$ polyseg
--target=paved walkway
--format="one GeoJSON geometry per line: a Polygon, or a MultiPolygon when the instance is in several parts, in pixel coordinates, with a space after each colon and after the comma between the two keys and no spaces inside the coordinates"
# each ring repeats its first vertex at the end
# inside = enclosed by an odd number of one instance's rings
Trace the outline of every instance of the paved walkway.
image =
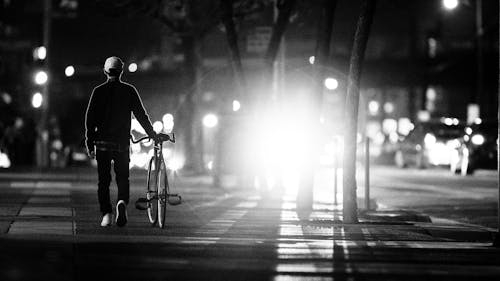
{"type": "MultiPolygon", "coordinates": [[[[491,247],[492,231],[478,226],[458,224],[447,221],[423,222],[394,220],[394,216],[406,214],[395,212],[379,212],[363,213],[359,224],[341,224],[340,206],[316,202],[312,211],[305,213],[296,211],[294,198],[283,196],[263,199],[245,190],[212,189],[204,178],[181,178],[176,184],[185,199],[184,205],[169,208],[166,229],[151,228],[144,213],[129,207],[129,222],[125,228],[112,227],[102,228],[98,226],[99,218],[94,184],[81,180],[72,181],[65,178],[40,180],[4,177],[0,182],[0,268],[0,280],[82,280],[106,278],[129,280],[297,280],[301,279],[314,280],[369,280],[474,279],[497,279],[500,275],[500,250],[491,247]]],[[[131,192],[134,199],[141,195],[143,187],[133,183],[131,192]]]]}

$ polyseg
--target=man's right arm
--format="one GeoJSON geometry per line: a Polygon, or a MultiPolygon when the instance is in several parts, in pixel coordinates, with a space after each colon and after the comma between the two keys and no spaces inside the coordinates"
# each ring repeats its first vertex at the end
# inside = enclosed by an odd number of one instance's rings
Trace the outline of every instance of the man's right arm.
{"type": "Polygon", "coordinates": [[[150,119],[144,107],[139,95],[137,91],[134,87],[132,87],[133,91],[132,92],[132,111],[136,119],[137,119],[148,135],[148,136],[152,138],[156,137],[156,134],[152,127],[150,119]]]}

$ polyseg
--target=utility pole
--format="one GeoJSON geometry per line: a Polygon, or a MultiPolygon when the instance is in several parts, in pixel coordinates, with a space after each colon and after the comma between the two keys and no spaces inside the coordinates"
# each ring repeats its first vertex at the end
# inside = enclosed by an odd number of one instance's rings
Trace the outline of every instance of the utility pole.
{"type": "Polygon", "coordinates": [[[484,97],[483,76],[483,39],[482,41],[484,30],[483,31],[482,8],[482,0],[476,0],[476,4],[475,11],[476,15],[475,18],[475,25],[476,33],[475,31],[476,49],[476,103],[480,109],[480,117],[484,117],[489,112],[488,99],[484,97]]]}
{"type": "MultiPolygon", "coordinates": [[[[498,141],[497,143],[497,166],[498,178],[497,182],[498,192],[498,196],[497,201],[498,199],[497,212],[497,233],[494,240],[493,245],[495,247],[500,247],[500,144],[498,141]]],[[[497,82],[498,82],[497,89],[498,87],[497,94],[498,98],[497,111],[497,139],[500,140],[500,84],[500,59],[499,57],[498,66],[499,74],[497,82]]],[[[500,18],[499,20],[499,27],[500,25],[500,18]]],[[[500,33],[499,35],[499,41],[500,39],[500,33]]],[[[500,11],[500,6],[499,8],[499,13],[500,11]]]]}
{"type": "Polygon", "coordinates": [[[38,127],[37,146],[37,165],[41,167],[47,167],[49,163],[48,142],[49,138],[48,127],[48,122],[50,95],[50,57],[51,49],[50,44],[52,17],[52,5],[51,0],[44,0],[43,11],[43,45],[45,48],[47,53],[44,62],[45,70],[49,78],[43,86],[42,89],[42,93],[43,99],[41,116],[38,127]]]}

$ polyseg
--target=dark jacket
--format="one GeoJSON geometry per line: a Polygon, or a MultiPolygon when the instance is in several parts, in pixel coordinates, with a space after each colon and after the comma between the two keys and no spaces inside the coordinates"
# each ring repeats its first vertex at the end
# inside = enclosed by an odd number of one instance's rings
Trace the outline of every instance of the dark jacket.
{"type": "Polygon", "coordinates": [[[98,86],[93,91],[88,106],[86,114],[86,145],[89,152],[93,150],[94,141],[103,141],[110,142],[125,146],[129,145],[130,132],[131,126],[131,112],[135,117],[151,138],[156,135],[138,93],[134,86],[123,82],[118,79],[109,79],[108,81],[98,86]]]}

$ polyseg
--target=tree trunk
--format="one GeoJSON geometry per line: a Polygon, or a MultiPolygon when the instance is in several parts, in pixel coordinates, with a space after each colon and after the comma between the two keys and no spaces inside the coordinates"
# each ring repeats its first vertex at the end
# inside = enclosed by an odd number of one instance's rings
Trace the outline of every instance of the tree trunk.
{"type": "Polygon", "coordinates": [[[202,153],[200,149],[199,139],[196,135],[201,133],[201,123],[197,119],[198,115],[196,107],[196,97],[198,96],[199,86],[199,69],[200,60],[196,40],[194,35],[182,36],[182,42],[185,59],[185,72],[188,79],[188,87],[191,87],[182,106],[182,117],[181,121],[183,125],[185,141],[185,158],[186,156],[185,168],[198,172],[202,172],[202,153]]]}
{"type": "Polygon", "coordinates": [[[265,57],[266,63],[270,69],[276,59],[277,54],[279,49],[281,40],[288,24],[292,12],[296,4],[296,0],[283,0],[281,4],[277,3],[278,8],[279,12],[276,22],[273,26],[271,37],[266,53],[265,57]]]}
{"type": "Polygon", "coordinates": [[[237,96],[245,96],[246,90],[246,85],[244,73],[243,71],[240,53],[238,45],[238,36],[236,31],[234,22],[233,17],[233,0],[222,0],[221,6],[222,10],[222,21],[224,25],[226,32],[226,36],[230,52],[230,57],[231,65],[237,86],[237,96]]]}
{"type": "Polygon", "coordinates": [[[312,207],[313,199],[313,190],[316,161],[318,154],[318,147],[320,147],[320,131],[319,124],[321,109],[321,105],[323,94],[323,83],[325,72],[329,65],[330,44],[335,10],[336,8],[337,0],[323,0],[320,7],[321,11],[321,17],[318,23],[316,47],[315,53],[313,89],[311,100],[312,100],[313,114],[307,116],[310,130],[309,135],[311,142],[308,146],[308,150],[306,154],[307,159],[302,172],[301,179],[297,196],[297,206],[301,209],[307,209],[312,207]]]}
{"type": "Polygon", "coordinates": [[[358,19],[350,61],[347,92],[345,119],[346,126],[344,140],[343,183],[343,223],[358,223],[357,215],[356,176],[356,156],[357,134],[357,127],[359,100],[359,88],[363,61],[374,13],[375,13],[376,0],[364,0],[362,3],[360,14],[358,19]]]}
{"type": "MultiPolygon", "coordinates": [[[[274,0],[276,7],[277,15],[274,19],[271,36],[264,59],[265,65],[263,76],[265,80],[265,84],[271,86],[272,98],[278,98],[278,97],[283,85],[279,81],[279,79],[283,79],[283,73],[278,70],[278,65],[276,62],[277,56],[284,34],[289,22],[291,14],[295,6],[296,0],[274,0]]],[[[264,97],[264,102],[268,102],[269,96],[264,97]]]]}

